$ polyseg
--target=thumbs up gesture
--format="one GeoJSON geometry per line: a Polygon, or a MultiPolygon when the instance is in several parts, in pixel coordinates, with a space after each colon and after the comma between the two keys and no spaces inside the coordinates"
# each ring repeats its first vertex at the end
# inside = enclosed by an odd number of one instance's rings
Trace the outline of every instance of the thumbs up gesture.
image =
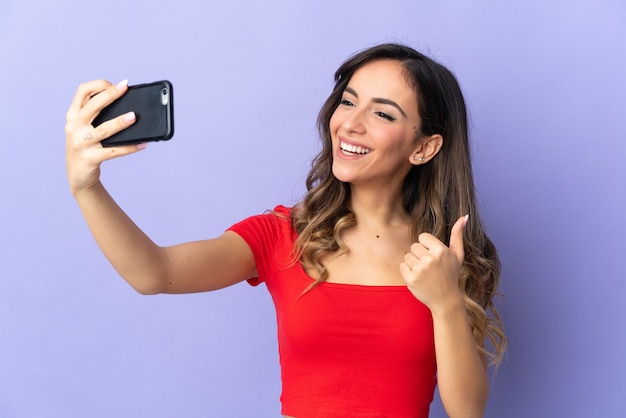
{"type": "Polygon", "coordinates": [[[430,233],[422,233],[418,238],[418,242],[412,244],[409,252],[405,254],[404,260],[400,265],[400,272],[410,291],[414,296],[428,307],[433,313],[444,310],[463,300],[461,291],[458,285],[460,269],[464,259],[463,234],[469,215],[467,215],[458,219],[452,228],[450,238],[450,247],[447,246],[430,233]]]}

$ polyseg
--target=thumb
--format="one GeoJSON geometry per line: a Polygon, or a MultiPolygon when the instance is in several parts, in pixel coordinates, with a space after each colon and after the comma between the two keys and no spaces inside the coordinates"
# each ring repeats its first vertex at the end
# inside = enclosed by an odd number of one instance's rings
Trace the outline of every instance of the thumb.
{"type": "Polygon", "coordinates": [[[457,220],[455,224],[453,225],[450,236],[450,243],[449,247],[457,257],[459,263],[463,263],[464,255],[463,234],[468,220],[470,215],[465,215],[457,220]]]}

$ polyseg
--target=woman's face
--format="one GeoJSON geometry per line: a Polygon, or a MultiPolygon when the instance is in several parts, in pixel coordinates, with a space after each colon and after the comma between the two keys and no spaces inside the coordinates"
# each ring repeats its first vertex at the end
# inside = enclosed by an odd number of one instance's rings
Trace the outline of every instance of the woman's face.
{"type": "Polygon", "coordinates": [[[333,174],[341,181],[357,185],[389,188],[395,185],[400,185],[411,167],[411,158],[420,147],[417,140],[420,124],[416,94],[405,78],[403,67],[399,62],[390,60],[381,60],[365,64],[354,73],[342,95],[341,101],[330,120],[330,128],[333,150],[333,174]]]}

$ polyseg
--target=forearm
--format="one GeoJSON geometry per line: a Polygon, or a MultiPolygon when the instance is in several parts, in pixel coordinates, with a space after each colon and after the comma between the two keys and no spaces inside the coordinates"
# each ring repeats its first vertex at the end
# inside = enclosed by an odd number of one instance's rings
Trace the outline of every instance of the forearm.
{"type": "Polygon", "coordinates": [[[124,212],[117,204],[99,181],[96,185],[78,192],[74,195],[90,230],[101,250],[119,274],[138,292],[144,294],[153,294],[162,291],[166,278],[167,257],[164,250],[153,242],[124,212]]]}
{"type": "Polygon", "coordinates": [[[434,334],[438,373],[438,386],[443,405],[451,418],[468,418],[483,417],[489,390],[487,371],[476,346],[462,299],[460,299],[455,305],[445,310],[433,314],[434,334]]]}

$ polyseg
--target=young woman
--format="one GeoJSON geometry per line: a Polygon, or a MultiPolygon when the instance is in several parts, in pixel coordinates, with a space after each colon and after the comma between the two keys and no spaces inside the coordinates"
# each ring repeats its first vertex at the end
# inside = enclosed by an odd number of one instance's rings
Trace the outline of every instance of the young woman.
{"type": "Polygon", "coordinates": [[[465,103],[457,81],[449,70],[407,46],[386,43],[363,51],[348,59],[335,73],[335,86],[319,115],[318,123],[323,146],[313,163],[303,201],[292,208],[277,206],[273,212],[244,219],[217,238],[167,247],[156,246],[121,210],[98,180],[102,161],[140,151],[143,145],[103,149],[100,141],[134,123],[132,112],[93,128],[91,123],[101,109],[124,94],[128,85],[93,80],[80,86],[67,114],[66,134],[67,170],[70,187],[98,244],[120,275],[141,294],[198,292],[218,289],[246,280],[255,285],[265,281],[276,306],[282,379],[282,413],[291,417],[427,417],[436,384],[447,413],[452,417],[482,417],[488,396],[487,363],[500,361],[506,341],[493,300],[500,276],[496,250],[482,228],[476,206],[470,159],[465,103]],[[490,342],[494,352],[487,351],[485,341],[490,342]]]}

